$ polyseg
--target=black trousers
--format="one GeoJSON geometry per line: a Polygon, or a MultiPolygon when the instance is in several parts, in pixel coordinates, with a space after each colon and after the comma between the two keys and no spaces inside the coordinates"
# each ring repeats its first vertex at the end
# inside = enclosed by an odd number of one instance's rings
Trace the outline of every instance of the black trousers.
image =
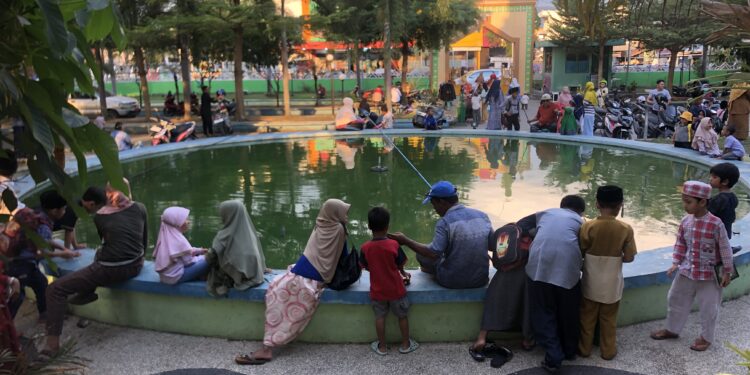
{"type": "Polygon", "coordinates": [[[519,131],[520,129],[519,114],[512,114],[505,117],[504,125],[507,130],[512,130],[519,131]]]}
{"type": "Polygon", "coordinates": [[[545,351],[545,361],[552,366],[559,366],[564,358],[572,358],[576,355],[580,331],[580,321],[579,314],[581,295],[580,282],[570,289],[566,289],[555,285],[528,279],[529,302],[532,327],[536,341],[545,351]]]}
{"type": "Polygon", "coordinates": [[[212,135],[214,134],[213,129],[213,119],[211,115],[212,114],[201,114],[201,116],[203,124],[203,131],[204,135],[212,135]]]}

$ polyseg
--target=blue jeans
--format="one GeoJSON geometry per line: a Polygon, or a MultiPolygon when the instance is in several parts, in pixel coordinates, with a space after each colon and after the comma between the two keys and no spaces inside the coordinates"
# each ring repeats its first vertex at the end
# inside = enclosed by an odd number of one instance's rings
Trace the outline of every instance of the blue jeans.
{"type": "Polygon", "coordinates": [[[178,283],[196,280],[203,276],[207,274],[209,269],[209,265],[205,259],[206,258],[202,258],[191,265],[185,267],[183,273],[182,277],[179,279],[178,283]]]}

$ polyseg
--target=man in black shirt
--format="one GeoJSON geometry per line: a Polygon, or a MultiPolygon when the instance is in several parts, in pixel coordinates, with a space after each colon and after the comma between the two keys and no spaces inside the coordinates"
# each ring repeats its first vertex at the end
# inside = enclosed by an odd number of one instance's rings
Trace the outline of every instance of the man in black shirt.
{"type": "Polygon", "coordinates": [[[61,277],[48,288],[46,294],[48,316],[46,325],[47,337],[46,347],[42,353],[48,355],[54,355],[60,348],[59,338],[62,332],[63,324],[67,303],[81,305],[93,302],[98,299],[95,289],[100,286],[108,286],[126,281],[138,275],[142,269],[148,234],[147,230],[146,209],[141,203],[131,201],[123,193],[113,190],[109,191],[96,187],[91,187],[84,193],[81,204],[86,211],[95,215],[94,222],[103,242],[97,251],[94,262],[86,267],[61,277]],[[74,296],[68,301],[70,295],[74,296]]]}
{"type": "Polygon", "coordinates": [[[211,107],[211,97],[208,90],[208,86],[202,86],[202,92],[201,99],[200,112],[203,124],[203,132],[205,136],[213,135],[213,121],[211,107]]]}
{"type": "Polygon", "coordinates": [[[64,247],[70,249],[77,250],[86,248],[86,243],[78,243],[76,236],[76,226],[78,218],[74,211],[71,207],[67,206],[64,214],[62,218],[53,222],[53,232],[64,231],[64,247]]]}

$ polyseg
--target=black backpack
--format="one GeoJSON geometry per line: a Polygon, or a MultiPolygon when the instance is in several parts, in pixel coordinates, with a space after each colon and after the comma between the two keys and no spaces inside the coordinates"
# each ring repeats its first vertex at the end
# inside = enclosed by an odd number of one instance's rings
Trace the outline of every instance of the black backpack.
{"type": "Polygon", "coordinates": [[[328,288],[339,291],[346,289],[359,279],[362,271],[359,262],[359,255],[354,245],[351,246],[351,250],[347,253],[346,252],[347,243],[345,242],[343,250],[338,262],[335,273],[332,279],[328,284],[328,288]]]}
{"type": "Polygon", "coordinates": [[[525,265],[528,259],[531,237],[522,234],[521,228],[516,223],[508,223],[491,234],[489,243],[490,247],[489,251],[493,253],[491,260],[494,267],[501,271],[509,271],[525,265]]]}

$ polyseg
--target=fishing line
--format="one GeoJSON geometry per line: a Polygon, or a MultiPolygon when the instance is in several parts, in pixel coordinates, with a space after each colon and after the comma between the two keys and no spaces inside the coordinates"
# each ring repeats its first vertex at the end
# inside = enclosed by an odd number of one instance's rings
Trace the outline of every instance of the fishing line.
{"type": "Polygon", "coordinates": [[[389,145],[393,147],[401,156],[404,160],[429,188],[433,187],[428,181],[418,170],[396,145],[390,137],[386,135],[381,127],[380,131],[383,137],[385,138],[389,145]]]}

